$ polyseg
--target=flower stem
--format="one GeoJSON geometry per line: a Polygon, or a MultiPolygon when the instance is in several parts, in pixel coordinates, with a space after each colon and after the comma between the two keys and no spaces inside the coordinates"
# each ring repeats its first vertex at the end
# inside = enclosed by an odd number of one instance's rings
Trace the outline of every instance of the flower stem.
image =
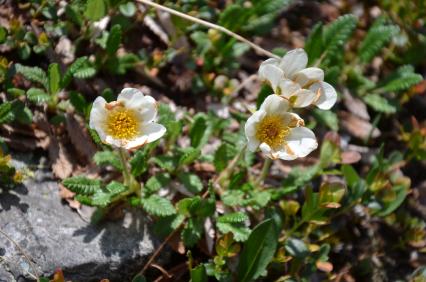
{"type": "Polygon", "coordinates": [[[239,161],[242,157],[247,147],[247,144],[246,144],[242,146],[240,150],[237,154],[231,161],[228,165],[218,176],[214,182],[214,184],[220,184],[220,182],[224,179],[229,177],[232,173],[236,167],[239,161]]]}
{"type": "Polygon", "coordinates": [[[120,159],[123,169],[123,174],[124,184],[129,187],[129,194],[136,193],[139,197],[141,193],[139,184],[136,180],[131,173],[130,168],[128,164],[128,155],[126,151],[120,147],[119,152],[120,159]]]}
{"type": "Polygon", "coordinates": [[[255,50],[260,53],[266,56],[273,58],[280,58],[280,57],[264,49],[258,45],[235,33],[223,27],[209,22],[180,12],[175,10],[153,2],[149,0],[136,0],[139,2],[148,5],[157,9],[165,11],[169,13],[191,21],[208,27],[219,31],[224,33],[234,38],[247,44],[255,50]]]}
{"type": "Polygon", "coordinates": [[[263,164],[263,166],[260,174],[258,178],[255,182],[255,184],[259,185],[263,184],[263,182],[268,174],[269,174],[270,166],[271,168],[272,160],[270,158],[266,158],[263,164]]]}

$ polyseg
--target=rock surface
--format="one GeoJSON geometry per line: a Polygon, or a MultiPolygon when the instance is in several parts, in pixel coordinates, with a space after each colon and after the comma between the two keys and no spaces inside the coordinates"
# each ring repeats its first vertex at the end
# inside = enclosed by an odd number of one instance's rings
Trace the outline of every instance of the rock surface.
{"type": "MultiPolygon", "coordinates": [[[[153,252],[155,241],[148,230],[147,225],[143,220],[145,216],[138,210],[127,211],[123,219],[96,225],[91,224],[82,219],[77,213],[62,203],[59,197],[57,182],[44,175],[39,174],[36,178],[10,190],[0,188],[0,229],[11,237],[26,253],[32,260],[40,276],[50,276],[58,267],[63,270],[66,280],[79,281],[99,281],[103,278],[107,278],[111,281],[128,281],[137,271],[141,269],[149,256],[153,252]]],[[[31,275],[34,271],[17,247],[0,234],[0,281],[31,281],[31,275]]]]}

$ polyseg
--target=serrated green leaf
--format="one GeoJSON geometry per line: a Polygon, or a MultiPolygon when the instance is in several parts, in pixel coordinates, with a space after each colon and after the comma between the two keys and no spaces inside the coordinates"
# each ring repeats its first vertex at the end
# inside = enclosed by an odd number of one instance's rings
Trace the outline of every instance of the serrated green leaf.
{"type": "Polygon", "coordinates": [[[308,55],[308,60],[310,64],[313,64],[315,60],[319,58],[320,57],[324,47],[323,44],[322,38],[323,30],[323,26],[321,22],[318,22],[312,29],[306,41],[304,48],[306,52],[308,55]]]}
{"type": "Polygon", "coordinates": [[[91,204],[95,206],[106,207],[110,202],[111,204],[111,199],[112,195],[101,190],[98,190],[92,197],[91,204]]]}
{"type": "Polygon", "coordinates": [[[387,92],[396,92],[408,89],[408,88],[419,83],[424,79],[421,75],[414,73],[410,73],[408,74],[404,74],[399,77],[394,79],[390,81],[386,84],[378,89],[376,92],[380,93],[387,92]]]}
{"type": "Polygon", "coordinates": [[[91,127],[86,126],[86,128],[88,131],[94,142],[99,145],[102,145],[103,143],[100,138],[97,132],[96,131],[96,130],[89,128],[91,127]]]}
{"type": "Polygon", "coordinates": [[[4,102],[4,103],[0,105],[0,124],[5,123],[11,122],[15,119],[15,115],[12,110],[13,109],[12,104],[11,102],[4,102]]]}
{"type": "Polygon", "coordinates": [[[257,225],[251,233],[245,244],[240,256],[240,258],[237,270],[238,276],[237,281],[244,282],[255,280],[263,273],[273,257],[278,243],[278,234],[275,229],[273,221],[268,219],[257,225]]]}
{"type": "Polygon", "coordinates": [[[245,213],[241,212],[236,212],[232,213],[226,214],[217,218],[218,222],[227,223],[239,223],[247,221],[249,218],[245,213]]]}
{"type": "Polygon", "coordinates": [[[132,175],[136,177],[139,176],[145,172],[148,168],[147,160],[148,156],[143,150],[138,150],[130,160],[131,170],[132,175]]]}
{"type": "Polygon", "coordinates": [[[200,157],[201,153],[201,150],[197,148],[189,147],[181,150],[182,152],[182,154],[179,159],[179,167],[186,165],[188,165],[195,161],[196,159],[200,157]]]}
{"type": "Polygon", "coordinates": [[[93,77],[96,73],[96,69],[92,67],[86,67],[78,70],[74,73],[74,77],[82,79],[85,79],[93,77]]]}
{"type": "MultiPolygon", "coordinates": [[[[371,61],[371,60],[399,31],[399,27],[394,25],[374,24],[369,30],[363,41],[361,42],[359,50],[358,55],[362,62],[367,63],[371,61]]],[[[376,21],[381,21],[380,18],[376,21]]]]}
{"type": "Polygon", "coordinates": [[[25,90],[17,88],[8,88],[7,90],[7,94],[15,98],[17,98],[21,96],[25,95],[25,90]]]}
{"type": "Polygon", "coordinates": [[[81,25],[82,27],[83,21],[82,14],[80,13],[78,8],[77,5],[68,4],[65,8],[65,13],[67,17],[70,21],[80,27],[81,25]]]}
{"type": "Polygon", "coordinates": [[[341,51],[341,49],[346,43],[349,39],[351,35],[357,24],[357,17],[351,14],[347,14],[339,17],[334,21],[326,26],[323,31],[323,39],[325,50],[327,53],[327,55],[334,55],[335,52],[341,51]]]}
{"type": "Polygon", "coordinates": [[[74,74],[79,70],[83,68],[87,65],[88,60],[87,57],[81,57],[77,59],[69,66],[63,77],[62,84],[62,88],[64,88],[67,86],[68,86],[72,79],[74,74]]]}
{"type": "Polygon", "coordinates": [[[203,189],[203,184],[201,180],[197,175],[189,173],[181,173],[180,175],[179,173],[179,178],[183,185],[191,192],[195,194],[196,194],[202,191],[203,189]]]}
{"type": "Polygon", "coordinates": [[[365,102],[375,110],[379,112],[384,112],[382,113],[390,114],[395,113],[397,109],[394,105],[390,104],[388,100],[382,97],[377,94],[366,94],[368,95],[362,97],[365,102]]]}
{"type": "Polygon", "coordinates": [[[221,171],[225,169],[230,161],[232,160],[237,153],[236,147],[232,145],[227,143],[223,143],[216,151],[214,155],[214,163],[216,170],[217,171],[221,171]]]}
{"type": "Polygon", "coordinates": [[[170,200],[164,198],[157,195],[152,195],[147,198],[141,200],[142,207],[150,214],[157,216],[163,217],[164,216],[168,216],[176,213],[176,211],[170,200]]]}
{"type": "Polygon", "coordinates": [[[61,76],[59,68],[59,65],[56,63],[52,63],[54,64],[49,65],[48,72],[48,76],[49,92],[51,95],[55,95],[58,91],[59,92],[61,84],[61,76]]]}
{"type": "Polygon", "coordinates": [[[80,93],[75,91],[71,91],[69,94],[69,99],[71,103],[78,113],[85,115],[87,109],[89,105],[88,104],[84,96],[80,93]]]}
{"type": "Polygon", "coordinates": [[[107,192],[114,196],[119,194],[127,190],[128,189],[125,185],[121,183],[116,181],[112,181],[112,182],[108,184],[105,188],[107,192]]]}
{"type": "Polygon", "coordinates": [[[107,53],[110,55],[114,55],[118,49],[121,42],[122,32],[121,26],[117,24],[115,24],[111,29],[107,40],[106,47],[107,53]]]}
{"type": "Polygon", "coordinates": [[[247,23],[248,16],[250,15],[248,9],[246,9],[240,5],[236,4],[230,4],[232,5],[227,5],[226,9],[221,13],[218,22],[218,24],[227,28],[234,31],[238,31],[243,25],[247,23]]]}
{"type": "Polygon", "coordinates": [[[41,89],[37,88],[31,88],[27,91],[26,95],[29,101],[30,101],[37,104],[42,104],[49,101],[51,98],[50,96],[41,89]]]}
{"type": "Polygon", "coordinates": [[[194,117],[194,121],[189,133],[190,138],[191,142],[191,146],[195,148],[203,146],[207,142],[209,137],[211,133],[211,128],[206,115],[202,114],[199,114],[194,117]]]}
{"type": "Polygon", "coordinates": [[[237,226],[236,224],[220,222],[216,222],[218,223],[216,225],[220,232],[224,233],[222,234],[232,233],[233,235],[234,240],[238,242],[243,242],[247,240],[250,234],[250,229],[244,226],[237,226]]]}
{"type": "Polygon", "coordinates": [[[113,151],[101,151],[96,153],[93,157],[94,162],[99,166],[106,166],[110,165],[117,169],[117,170],[122,171],[123,169],[120,159],[117,153],[113,151]]]}
{"type": "Polygon", "coordinates": [[[240,205],[244,202],[244,192],[239,190],[226,190],[222,196],[221,197],[222,200],[225,205],[232,207],[240,205]]]}
{"type": "Polygon", "coordinates": [[[23,124],[29,125],[33,123],[33,115],[31,111],[28,107],[24,106],[22,108],[20,107],[19,106],[20,110],[15,111],[15,119],[19,122],[23,124]]]}
{"type": "Polygon", "coordinates": [[[106,15],[107,9],[106,5],[105,0],[88,0],[86,6],[85,15],[89,20],[96,21],[100,19],[106,15]]]}
{"type": "Polygon", "coordinates": [[[77,176],[69,178],[63,180],[62,183],[65,187],[73,192],[83,195],[92,195],[97,191],[101,189],[101,184],[100,180],[96,179],[90,179],[86,177],[82,176],[77,176]]]}
{"type": "Polygon", "coordinates": [[[156,235],[160,237],[166,237],[183,223],[185,219],[185,216],[180,214],[175,214],[173,215],[159,218],[154,224],[153,230],[156,235]]]}
{"type": "Polygon", "coordinates": [[[177,166],[178,164],[178,160],[175,156],[161,155],[153,158],[153,160],[157,165],[166,170],[170,172],[173,172],[177,166]]]}
{"type": "Polygon", "coordinates": [[[32,67],[24,66],[18,63],[19,64],[15,64],[16,71],[21,74],[27,79],[33,82],[35,82],[39,83],[46,89],[48,89],[48,83],[47,77],[45,71],[38,67],[32,67]]]}
{"type": "Polygon", "coordinates": [[[203,225],[203,220],[196,218],[190,218],[187,223],[182,232],[181,235],[182,240],[185,246],[190,247],[192,247],[200,240],[204,230],[203,225]]]}
{"type": "Polygon", "coordinates": [[[161,173],[163,174],[158,174],[153,176],[149,178],[145,184],[145,188],[151,193],[155,192],[159,190],[168,186],[171,180],[170,175],[166,173],[161,173]]]}

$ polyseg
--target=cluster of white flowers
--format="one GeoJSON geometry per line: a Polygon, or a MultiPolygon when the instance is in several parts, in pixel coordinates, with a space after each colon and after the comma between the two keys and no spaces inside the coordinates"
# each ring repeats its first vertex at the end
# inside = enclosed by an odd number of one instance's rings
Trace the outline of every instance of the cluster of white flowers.
{"type": "MultiPolygon", "coordinates": [[[[260,78],[270,84],[275,94],[272,94],[266,98],[258,111],[254,112],[245,125],[245,131],[248,142],[248,149],[254,152],[259,148],[268,157],[274,159],[292,160],[300,157],[304,157],[317,148],[318,144],[314,134],[311,130],[305,127],[303,119],[296,114],[291,112],[292,108],[299,108],[314,105],[323,110],[329,109],[335,104],[337,96],[333,86],[323,81],[324,73],[321,69],[314,67],[306,68],[308,59],[304,49],[296,49],[287,53],[281,60],[275,59],[269,59],[262,63],[259,70],[260,78]]],[[[139,90],[132,88],[125,88],[118,96],[117,101],[107,103],[104,98],[99,97],[94,101],[90,116],[90,127],[96,131],[103,142],[119,148],[132,149],[140,147],[146,144],[157,140],[165,134],[166,128],[162,125],[154,122],[157,114],[157,108],[155,99],[149,96],[144,96],[139,90]]]]}
{"type": "Polygon", "coordinates": [[[304,157],[317,148],[318,144],[313,132],[304,126],[304,121],[296,114],[289,112],[293,108],[300,108],[314,105],[323,110],[328,110],[335,104],[337,97],[335,89],[329,84],[324,81],[324,72],[320,68],[312,67],[306,68],[308,61],[307,53],[302,49],[296,49],[289,52],[281,59],[269,59],[262,63],[259,69],[259,77],[270,84],[275,94],[272,94],[265,99],[259,110],[254,113],[247,121],[245,129],[249,150],[255,151],[259,148],[267,157],[274,159],[293,160],[300,157],[304,157]]]}

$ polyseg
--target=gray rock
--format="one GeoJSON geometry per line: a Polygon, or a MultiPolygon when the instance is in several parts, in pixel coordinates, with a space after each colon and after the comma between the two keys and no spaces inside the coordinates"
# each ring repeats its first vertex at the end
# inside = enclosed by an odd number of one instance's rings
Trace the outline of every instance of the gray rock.
{"type": "MultiPolygon", "coordinates": [[[[10,236],[31,258],[40,276],[50,276],[58,267],[63,270],[66,280],[79,281],[98,281],[103,278],[107,278],[111,281],[128,281],[144,264],[158,242],[151,235],[144,220],[146,216],[140,210],[130,209],[121,220],[105,222],[96,226],[86,222],[75,212],[61,202],[58,192],[58,186],[56,182],[42,175],[38,175],[35,180],[27,181],[24,185],[8,190],[0,188],[0,229],[10,236]]],[[[34,271],[19,250],[0,233],[0,281],[26,281],[30,279],[34,271]]]]}

